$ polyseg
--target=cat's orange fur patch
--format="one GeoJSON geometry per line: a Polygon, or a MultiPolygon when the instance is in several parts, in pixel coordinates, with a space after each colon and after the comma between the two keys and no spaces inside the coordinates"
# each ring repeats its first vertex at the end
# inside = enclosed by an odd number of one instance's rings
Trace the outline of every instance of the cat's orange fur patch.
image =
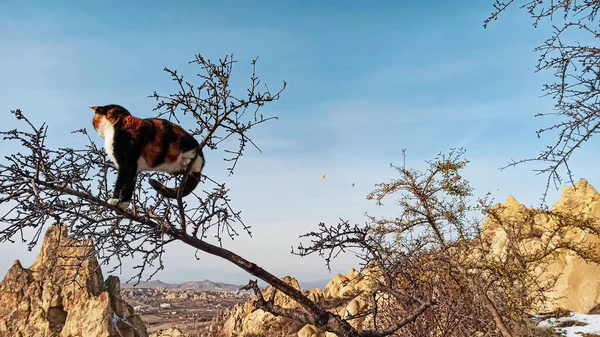
{"type": "Polygon", "coordinates": [[[167,153],[165,160],[167,162],[173,162],[177,160],[180,153],[180,147],[179,142],[181,139],[185,134],[186,133],[184,129],[178,125],[173,125],[172,129],[178,139],[178,142],[171,145],[168,150],[167,153]]]}
{"type": "Polygon", "coordinates": [[[104,116],[98,115],[100,114],[95,114],[93,118],[93,125],[96,130],[98,130],[100,124],[103,117],[104,116]]]}
{"type": "Polygon", "coordinates": [[[161,146],[162,146],[161,142],[165,131],[161,121],[157,120],[151,120],[155,127],[155,132],[154,137],[144,148],[142,155],[146,162],[153,166],[156,165],[156,160],[161,150],[161,146]]]}
{"type": "MultiPolygon", "coordinates": [[[[130,133],[135,139],[139,135],[139,131],[141,127],[143,122],[142,119],[132,116],[127,116],[123,118],[123,124],[122,129],[130,133]]],[[[116,122],[118,118],[114,121],[116,122]]]]}
{"type": "Polygon", "coordinates": [[[167,154],[165,160],[167,162],[175,162],[178,158],[180,151],[179,144],[171,144],[167,152],[167,154]]]}
{"type": "Polygon", "coordinates": [[[185,134],[186,133],[184,129],[178,125],[173,125],[173,130],[175,134],[179,137],[183,137],[185,134]]]}

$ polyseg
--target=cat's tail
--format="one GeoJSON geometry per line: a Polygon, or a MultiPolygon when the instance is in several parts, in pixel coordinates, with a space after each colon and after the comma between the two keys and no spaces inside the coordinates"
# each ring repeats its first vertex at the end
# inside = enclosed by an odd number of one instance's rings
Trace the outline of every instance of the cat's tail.
{"type": "Polygon", "coordinates": [[[182,197],[189,195],[196,187],[200,181],[201,173],[199,172],[190,172],[188,176],[184,186],[180,186],[176,188],[169,188],[165,186],[156,180],[152,179],[149,179],[149,184],[161,195],[167,198],[176,199],[179,192],[179,189],[183,189],[182,197]]]}

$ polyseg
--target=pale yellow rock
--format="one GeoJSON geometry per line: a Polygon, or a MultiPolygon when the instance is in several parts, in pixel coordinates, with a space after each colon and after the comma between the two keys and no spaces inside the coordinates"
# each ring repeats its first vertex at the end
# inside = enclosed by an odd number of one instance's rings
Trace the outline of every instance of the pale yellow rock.
{"type": "MultiPolygon", "coordinates": [[[[600,303],[600,266],[586,262],[577,256],[565,253],[561,255],[551,267],[549,273],[556,275],[562,272],[556,284],[555,291],[549,294],[559,298],[557,302],[557,307],[569,310],[585,313],[600,303]]],[[[564,187],[561,199],[554,205],[553,210],[574,214],[577,213],[600,218],[600,195],[585,179],[581,179],[571,188],[564,187]]],[[[566,238],[576,241],[592,242],[599,245],[597,254],[600,254],[600,238],[587,236],[580,231],[574,230],[567,234],[566,238]]]]}
{"type": "Polygon", "coordinates": [[[509,195],[505,202],[505,204],[507,207],[511,207],[516,208],[524,207],[524,205],[523,205],[517,201],[515,197],[511,195],[509,195]]]}
{"type": "MultiPolygon", "coordinates": [[[[550,274],[562,273],[551,296],[564,297],[557,302],[559,308],[586,313],[600,302],[600,266],[586,263],[581,259],[571,254],[561,254],[546,271],[550,274]]],[[[315,303],[326,305],[328,310],[343,317],[365,311],[369,306],[368,295],[374,287],[374,281],[383,279],[380,271],[373,265],[368,265],[360,273],[352,268],[346,275],[336,274],[323,290],[313,288],[303,293],[315,303]]],[[[220,314],[210,325],[211,331],[220,331],[225,337],[242,336],[249,334],[279,335],[282,331],[296,333],[298,337],[336,337],[335,334],[322,331],[311,325],[295,326],[288,320],[266,313],[261,310],[253,310],[253,299],[242,305],[236,305],[231,311],[220,314]]],[[[580,180],[575,186],[564,188],[562,198],[553,206],[554,210],[576,214],[585,214],[600,218],[600,194],[584,180],[580,180]]],[[[536,215],[531,224],[527,222],[527,207],[516,200],[513,196],[509,196],[503,205],[495,205],[501,218],[506,219],[528,231],[535,231],[544,239],[549,235],[548,230],[553,224],[548,216],[541,214],[536,215]]],[[[483,256],[485,250],[474,249],[467,255],[471,258],[501,258],[505,255],[508,242],[507,234],[503,227],[488,217],[482,224],[483,235],[492,240],[491,255],[483,256]]],[[[296,302],[278,292],[274,301],[279,305],[289,308],[301,309],[296,302]]],[[[368,316],[351,320],[350,324],[359,330],[371,328],[372,321],[368,316]]],[[[600,238],[584,237],[580,231],[572,231],[565,234],[563,239],[576,240],[591,240],[600,244],[600,238]]],[[[521,249],[528,251],[539,249],[540,241],[538,237],[521,242],[521,249]]],[[[283,281],[300,290],[297,280],[287,276],[283,281]]],[[[263,291],[263,297],[268,298],[272,291],[272,286],[263,291]]],[[[386,296],[380,293],[377,300],[382,302],[386,300],[386,296]]],[[[546,305],[546,310],[557,308],[546,305]]]]}
{"type": "Polygon", "coordinates": [[[123,301],[120,295],[120,284],[118,278],[109,277],[105,283],[90,242],[79,242],[68,237],[64,226],[51,226],[46,233],[40,253],[30,268],[26,269],[22,267],[19,261],[15,261],[0,284],[0,337],[17,336],[70,337],[79,336],[114,337],[147,337],[146,329],[139,316],[133,313],[133,308],[123,301]],[[111,318],[115,315],[128,321],[131,325],[120,322],[114,324],[111,318]],[[81,256],[89,256],[81,261],[81,256]]]}
{"type": "MultiPolygon", "coordinates": [[[[545,294],[554,299],[540,305],[538,309],[542,311],[551,311],[559,308],[582,313],[586,313],[600,303],[600,266],[591,263],[587,263],[581,258],[565,251],[558,256],[544,271],[538,270],[534,272],[541,277],[552,277],[560,274],[553,290],[545,294]]],[[[584,179],[580,179],[575,185],[563,188],[562,197],[553,205],[552,210],[571,214],[579,214],[600,219],[600,194],[584,179]]],[[[492,239],[492,255],[501,258],[506,256],[506,248],[509,243],[506,232],[494,221],[488,217],[481,226],[485,235],[492,239]]],[[[520,224],[525,230],[537,230],[545,241],[551,234],[551,228],[555,225],[548,216],[540,214],[535,217],[533,223],[524,222],[520,224]]],[[[599,245],[596,253],[600,255],[600,238],[596,236],[590,236],[577,229],[573,229],[559,237],[551,237],[553,244],[562,240],[574,242],[592,243],[599,245]]],[[[526,207],[518,202],[511,196],[506,201],[500,217],[514,221],[519,221],[525,218],[526,207]]],[[[534,238],[520,243],[523,251],[534,251],[540,248],[540,239],[534,238]]]]}
{"type": "Polygon", "coordinates": [[[355,279],[358,275],[359,277],[359,272],[355,269],[353,268],[352,267],[346,275],[346,277],[348,280],[352,280],[355,279]]]}
{"type": "MultiPolygon", "coordinates": [[[[211,331],[218,331],[225,337],[236,337],[255,334],[269,336],[275,336],[296,334],[300,337],[338,337],[334,334],[322,331],[311,325],[303,325],[281,317],[276,317],[261,310],[253,310],[254,298],[244,304],[239,304],[233,307],[230,311],[217,315],[202,335],[206,337],[212,337],[211,331]]],[[[336,274],[323,290],[314,287],[303,293],[314,302],[327,307],[329,311],[336,313],[343,317],[347,316],[347,309],[354,314],[361,310],[365,310],[369,304],[361,297],[361,293],[371,285],[373,280],[368,277],[379,276],[372,267],[365,275],[361,275],[353,269],[346,275],[336,274]]],[[[288,308],[303,310],[297,303],[278,291],[275,297],[275,304],[288,308]]],[[[350,321],[350,325],[360,328],[364,327],[365,316],[350,321]]],[[[297,280],[289,276],[282,279],[287,283],[300,290],[297,280]]],[[[274,288],[270,286],[263,290],[263,296],[268,299],[274,288]]]]}
{"type": "Polygon", "coordinates": [[[325,332],[319,329],[312,325],[305,325],[297,334],[298,337],[337,337],[337,335],[333,333],[329,332],[325,332]]]}
{"type": "Polygon", "coordinates": [[[372,288],[372,284],[375,278],[380,278],[380,276],[372,266],[364,270],[362,275],[358,274],[358,272],[354,273],[352,271],[347,274],[352,277],[351,279],[346,276],[339,274],[335,275],[333,279],[327,284],[323,292],[325,299],[338,298],[343,298],[350,299],[359,295],[359,294],[372,288]]]}
{"type": "Polygon", "coordinates": [[[173,326],[173,327],[166,329],[162,329],[155,332],[150,335],[149,337],[186,337],[189,335],[182,333],[182,331],[178,328],[173,326]]]}
{"type": "Polygon", "coordinates": [[[305,325],[303,328],[298,331],[297,336],[300,337],[317,337],[318,335],[318,329],[312,325],[305,325]]]}
{"type": "Polygon", "coordinates": [[[324,302],[324,294],[322,290],[318,288],[312,288],[307,291],[306,295],[310,300],[319,305],[322,305],[324,302]]]}
{"type": "Polygon", "coordinates": [[[361,297],[357,296],[357,297],[353,299],[349,302],[345,308],[345,311],[343,316],[341,316],[345,318],[349,316],[353,316],[363,311],[368,307],[368,303],[365,302],[361,297]]]}
{"type": "MultiPolygon", "coordinates": [[[[209,330],[219,331],[220,335],[227,336],[261,335],[266,334],[281,335],[282,331],[285,335],[295,334],[304,326],[299,323],[282,317],[278,317],[259,309],[254,309],[253,304],[257,298],[254,298],[243,304],[236,305],[230,310],[217,315],[202,336],[213,336],[209,330]]],[[[278,291],[275,297],[275,304],[287,308],[299,309],[300,307],[295,301],[278,291]]],[[[300,291],[300,287],[296,279],[288,276],[282,279],[282,280],[300,291]]],[[[270,286],[262,291],[264,299],[269,299],[274,288],[270,286]]],[[[320,292],[312,290],[313,295],[318,301],[320,292]]]]}
{"type": "Polygon", "coordinates": [[[337,273],[331,281],[329,281],[324,290],[324,294],[325,298],[330,298],[341,297],[340,294],[342,290],[349,280],[346,276],[337,273]]]}

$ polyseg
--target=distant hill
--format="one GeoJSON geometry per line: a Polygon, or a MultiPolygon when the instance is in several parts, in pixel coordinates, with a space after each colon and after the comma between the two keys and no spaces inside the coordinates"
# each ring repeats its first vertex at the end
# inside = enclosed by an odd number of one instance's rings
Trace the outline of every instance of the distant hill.
{"type": "MultiPolygon", "coordinates": [[[[134,287],[138,289],[147,288],[155,289],[159,288],[174,289],[192,289],[200,291],[225,292],[236,292],[243,285],[236,285],[220,282],[211,281],[207,279],[202,281],[189,281],[181,283],[166,283],[159,280],[145,281],[140,281],[138,285],[134,287]]],[[[323,289],[329,281],[327,280],[315,280],[311,281],[304,281],[299,283],[302,289],[319,288],[323,289]]],[[[133,288],[134,283],[122,283],[121,288],[133,288]]],[[[266,284],[259,284],[264,282],[260,281],[258,285],[262,288],[266,287],[266,284]]]]}
{"type": "MultiPolygon", "coordinates": [[[[157,288],[180,289],[193,289],[201,291],[224,292],[235,292],[242,286],[238,285],[234,285],[220,282],[214,282],[209,280],[199,281],[190,281],[178,284],[176,283],[166,283],[159,280],[154,280],[146,282],[141,280],[135,287],[139,289],[142,288],[150,288],[154,289],[157,288]]],[[[121,286],[123,288],[133,288],[135,283],[122,283],[121,286]]]]}
{"type": "Polygon", "coordinates": [[[181,283],[178,288],[187,289],[192,289],[206,291],[223,292],[227,292],[236,291],[243,286],[239,285],[234,285],[221,282],[215,282],[208,280],[202,281],[192,281],[181,283]]]}

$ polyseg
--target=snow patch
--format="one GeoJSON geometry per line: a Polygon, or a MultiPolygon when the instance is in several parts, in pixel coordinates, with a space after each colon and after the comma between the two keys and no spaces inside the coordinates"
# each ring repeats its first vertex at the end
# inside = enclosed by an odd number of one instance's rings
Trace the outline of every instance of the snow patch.
{"type": "MultiPolygon", "coordinates": [[[[561,333],[566,337],[581,337],[582,333],[595,334],[600,334],[600,315],[590,315],[572,312],[568,316],[557,318],[540,319],[538,326],[543,327],[549,327],[554,328],[557,332],[561,333]]],[[[542,317],[540,316],[535,316],[539,319],[542,317]]]]}

